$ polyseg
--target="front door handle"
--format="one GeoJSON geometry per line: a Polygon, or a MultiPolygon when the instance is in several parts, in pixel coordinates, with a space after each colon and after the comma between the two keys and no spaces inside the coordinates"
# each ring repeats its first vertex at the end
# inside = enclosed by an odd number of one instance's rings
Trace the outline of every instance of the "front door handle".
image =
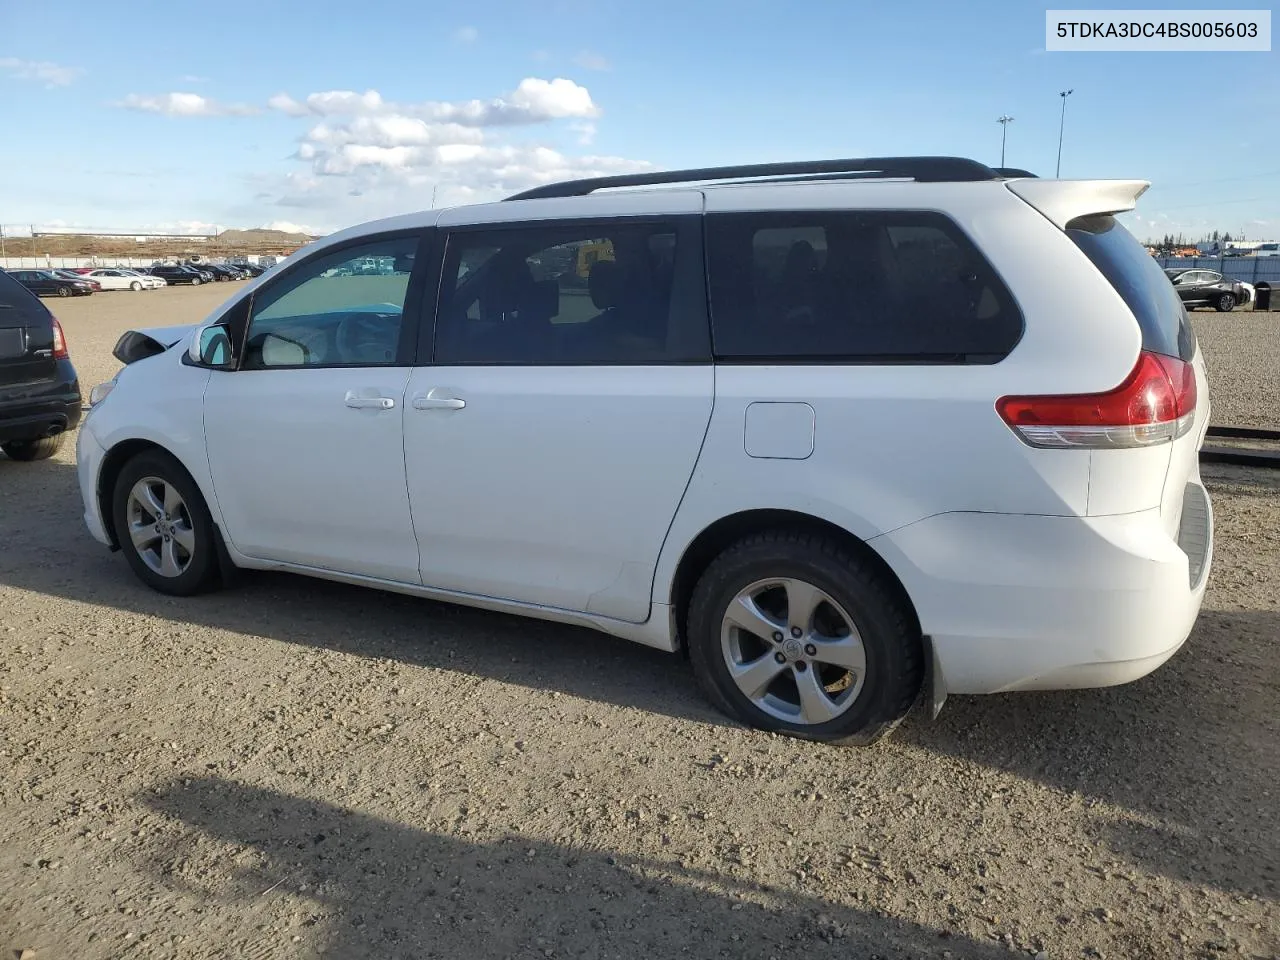
{"type": "Polygon", "coordinates": [[[465,408],[466,402],[462,399],[444,395],[440,388],[434,388],[427,393],[415,395],[412,400],[413,407],[418,410],[441,409],[448,409],[455,410],[465,408]]]}
{"type": "Polygon", "coordinates": [[[381,409],[386,410],[393,409],[396,404],[393,398],[379,396],[371,397],[360,396],[354,391],[347,391],[344,401],[347,407],[358,409],[381,409]]]}

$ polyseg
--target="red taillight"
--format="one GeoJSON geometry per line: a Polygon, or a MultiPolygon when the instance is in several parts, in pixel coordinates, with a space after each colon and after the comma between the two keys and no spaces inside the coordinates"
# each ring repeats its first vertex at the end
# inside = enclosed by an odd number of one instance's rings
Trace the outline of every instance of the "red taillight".
{"type": "Polygon", "coordinates": [[[1192,427],[1197,400],[1195,372],[1192,365],[1173,357],[1142,351],[1132,373],[1115,389],[1100,394],[1003,397],[997,401],[996,410],[1023,441],[1034,447],[1057,448],[1117,448],[1147,446],[1180,437],[1192,427]]]}
{"type": "Polygon", "coordinates": [[[56,359],[65,359],[69,357],[69,353],[64,333],[59,321],[53,317],[53,357],[56,359]]]}

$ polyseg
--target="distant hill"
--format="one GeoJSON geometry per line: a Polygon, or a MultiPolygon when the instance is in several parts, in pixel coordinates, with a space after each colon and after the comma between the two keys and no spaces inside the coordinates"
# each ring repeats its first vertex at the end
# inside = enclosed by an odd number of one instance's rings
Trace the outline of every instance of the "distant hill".
{"type": "Polygon", "coordinates": [[[306,234],[267,229],[257,229],[243,230],[229,229],[220,233],[218,237],[219,243],[230,245],[262,245],[266,244],[283,245],[299,245],[307,243],[317,238],[306,234]]]}

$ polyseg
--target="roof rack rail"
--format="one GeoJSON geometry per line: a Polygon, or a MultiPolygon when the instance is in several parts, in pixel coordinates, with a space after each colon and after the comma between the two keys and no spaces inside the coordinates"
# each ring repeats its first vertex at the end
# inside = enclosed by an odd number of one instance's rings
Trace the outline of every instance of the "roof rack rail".
{"type": "Polygon", "coordinates": [[[514,200],[584,196],[601,189],[718,180],[741,180],[759,178],[802,178],[824,175],[865,174],[891,179],[911,179],[921,182],[968,182],[1000,179],[1000,175],[990,167],[970,159],[940,156],[856,158],[755,164],[699,168],[597,177],[553,183],[533,188],[506,198],[514,200]]]}

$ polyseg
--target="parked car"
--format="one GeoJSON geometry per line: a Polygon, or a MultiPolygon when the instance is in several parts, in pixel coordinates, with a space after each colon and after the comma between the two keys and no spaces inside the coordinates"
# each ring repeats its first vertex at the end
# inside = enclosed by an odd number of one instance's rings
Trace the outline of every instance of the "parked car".
{"type": "Polygon", "coordinates": [[[43,303],[11,274],[0,271],[0,448],[11,460],[32,461],[52,457],[61,446],[66,432],[76,426],[81,416],[81,396],[77,374],[69,355],[66,339],[60,324],[43,303]]]}
{"type": "Polygon", "coordinates": [[[213,274],[215,280],[222,281],[230,281],[244,279],[244,274],[236,267],[231,265],[215,264],[209,264],[201,264],[201,268],[213,274]]]}
{"type": "Polygon", "coordinates": [[[1159,267],[1113,215],[1135,207],[1146,181],[1042,181],[947,157],[779,164],[628,175],[549,185],[497,203],[423,212],[351,228],[311,243],[196,326],[132,331],[116,348],[123,370],[96,390],[76,451],[86,524],[94,538],[121,551],[140,580],[165,594],[195,594],[237,567],[282,570],[594,628],[665,650],[685,648],[701,687],[717,707],[748,724],[815,740],[866,743],[888,733],[919,698],[935,712],[947,695],[1119,685],[1155,670],[1183,645],[1201,606],[1212,553],[1212,512],[1197,466],[1209,412],[1205,365],[1185,310],[1159,267]],[[353,264],[389,263],[382,276],[353,276],[353,264]]]}
{"type": "Polygon", "coordinates": [[[73,280],[58,276],[50,271],[40,270],[23,270],[8,271],[8,274],[32,292],[40,296],[56,295],[62,297],[91,295],[94,291],[91,283],[83,278],[73,280]]]}
{"type": "Polygon", "coordinates": [[[198,285],[204,282],[208,282],[204,274],[192,267],[172,265],[157,265],[150,268],[150,274],[165,280],[167,284],[183,284],[198,285]]]}
{"type": "Polygon", "coordinates": [[[100,268],[91,271],[83,276],[101,284],[103,289],[112,290],[127,290],[138,291],[155,288],[161,284],[157,277],[145,277],[132,271],[119,268],[100,268]]]}
{"type": "Polygon", "coordinates": [[[133,268],[117,268],[126,274],[141,278],[144,282],[144,289],[148,288],[157,289],[167,286],[167,282],[162,278],[153,276],[139,269],[133,268]]]}
{"type": "Polygon", "coordinates": [[[1165,271],[1183,303],[1189,308],[1200,306],[1212,306],[1221,312],[1229,312],[1238,304],[1248,302],[1249,294],[1241,283],[1216,272],[1197,269],[1169,268],[1165,271]]]}
{"type": "Polygon", "coordinates": [[[99,292],[104,288],[97,280],[86,275],[81,275],[71,270],[57,269],[47,271],[56,277],[63,279],[88,283],[93,292],[99,292]]]}

